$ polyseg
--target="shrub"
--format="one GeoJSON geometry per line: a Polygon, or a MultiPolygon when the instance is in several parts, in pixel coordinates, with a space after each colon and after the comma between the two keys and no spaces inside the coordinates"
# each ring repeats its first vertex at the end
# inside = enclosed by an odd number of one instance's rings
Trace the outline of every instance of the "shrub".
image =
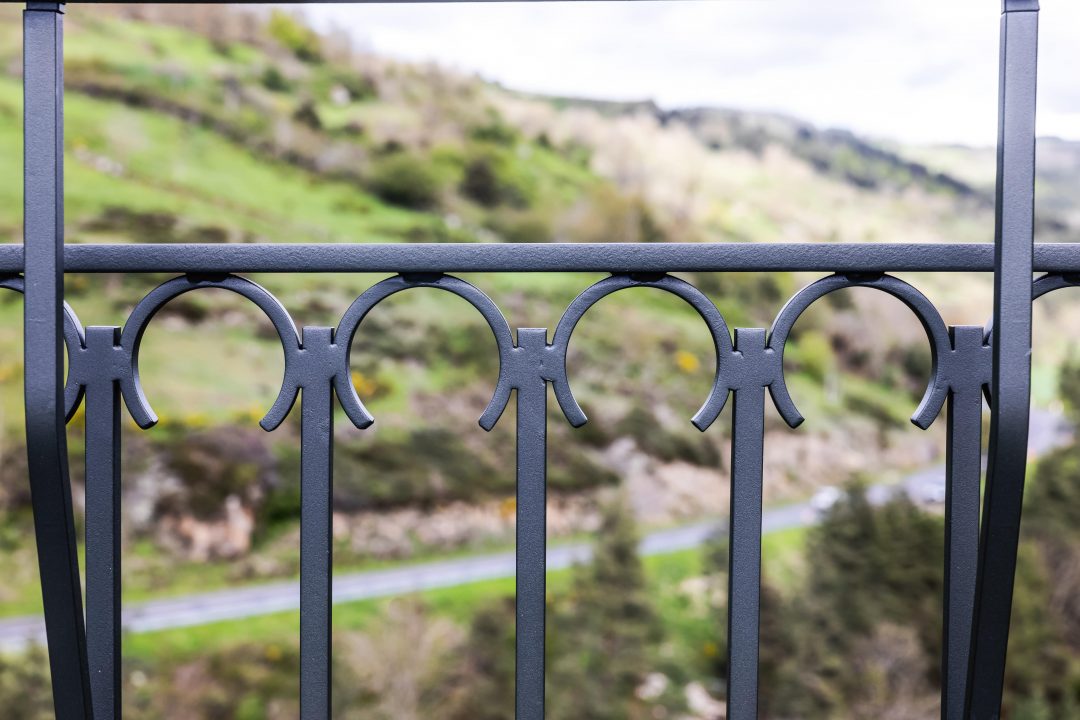
{"type": "Polygon", "coordinates": [[[21,655],[6,654],[0,655],[0,700],[6,717],[27,720],[46,720],[54,717],[52,695],[47,653],[43,648],[32,645],[31,649],[21,655]]]}
{"type": "Polygon", "coordinates": [[[314,103],[309,100],[301,103],[292,115],[293,120],[314,130],[321,130],[323,126],[322,122],[314,103]]]}
{"type": "Polygon", "coordinates": [[[553,636],[549,642],[549,683],[559,689],[551,703],[551,716],[558,718],[592,718],[607,720],[630,718],[665,717],[650,711],[649,702],[639,697],[636,691],[653,667],[664,630],[654,607],[638,550],[639,537],[633,515],[624,497],[604,507],[591,564],[577,567],[566,602],[558,604],[550,613],[553,636]]]}
{"type": "MultiPolygon", "coordinates": [[[[0,449],[0,517],[6,526],[10,520],[8,513],[28,510],[31,506],[30,489],[28,479],[27,455],[24,444],[13,442],[4,442],[0,449]]],[[[22,372],[21,363],[17,366],[12,366],[21,376],[22,372]]]]}
{"type": "Polygon", "coordinates": [[[172,213],[156,211],[141,211],[118,205],[109,205],[98,215],[83,223],[82,229],[96,233],[122,233],[143,242],[159,242],[166,243],[178,241],[179,218],[172,213]]]}
{"type": "Polygon", "coordinates": [[[577,492],[596,487],[617,485],[620,479],[619,475],[605,464],[594,459],[593,455],[583,450],[573,442],[573,438],[567,438],[567,441],[554,443],[549,446],[550,455],[547,480],[549,489],[554,492],[577,492]]]}
{"type": "MultiPolygon", "coordinates": [[[[691,276],[693,284],[716,301],[730,325],[745,326],[751,323],[765,326],[772,321],[774,311],[795,292],[795,279],[792,273],[771,273],[764,276],[746,273],[696,273],[691,276]]],[[[796,327],[797,337],[801,340],[802,336],[800,331],[806,328],[811,318],[804,318],[796,327]]],[[[825,296],[826,301],[844,293],[833,293],[825,296]]]]}
{"type": "Polygon", "coordinates": [[[1075,539],[1080,527],[1080,458],[1076,444],[1056,449],[1040,460],[1025,491],[1024,500],[1024,527],[1028,534],[1039,538],[1075,539]]]}
{"type": "Polygon", "coordinates": [[[274,9],[271,13],[266,30],[277,42],[290,51],[299,59],[305,62],[320,62],[322,58],[322,51],[320,38],[315,31],[304,25],[302,21],[283,11],[274,9]]]}
{"type": "Polygon", "coordinates": [[[372,191],[382,199],[389,203],[412,209],[428,209],[436,205],[440,189],[439,181],[429,164],[422,158],[406,153],[393,153],[383,157],[376,161],[369,184],[372,191]]]}
{"type": "MultiPolygon", "coordinates": [[[[769,577],[762,575],[760,591],[760,631],[759,682],[763,690],[774,688],[781,679],[785,664],[793,651],[785,600],[779,589],[770,582],[769,577]]],[[[716,678],[726,681],[729,675],[727,644],[727,597],[725,593],[714,592],[710,601],[710,616],[713,627],[714,640],[703,643],[701,650],[703,664],[711,669],[716,678]]],[[[728,532],[724,530],[716,532],[708,539],[703,548],[703,565],[715,590],[727,586],[730,568],[728,532]]],[[[761,695],[762,717],[775,717],[777,713],[775,693],[766,691],[761,695]]]]}
{"type": "Polygon", "coordinates": [[[507,146],[512,146],[519,141],[519,133],[516,128],[508,124],[493,110],[489,115],[488,122],[472,129],[470,135],[474,140],[507,146]]]}
{"type": "MultiPolygon", "coordinates": [[[[1039,461],[1025,488],[1023,500],[1023,517],[1010,626],[1008,659],[1006,667],[1004,704],[1010,718],[1054,718],[1077,717],[1077,706],[1080,701],[1080,670],[1075,661],[1080,645],[1080,604],[1077,600],[1080,583],[1080,511],[1080,445],[1075,442],[1050,453],[1039,461]]],[[[1066,364],[1059,379],[1059,390],[1071,418],[1075,420],[1077,395],[1080,390],[1080,372],[1074,359],[1066,364]]]]}
{"type": "Polygon", "coordinates": [[[360,438],[354,443],[340,443],[334,454],[334,502],[336,508],[347,511],[364,508],[373,509],[409,505],[432,506],[441,502],[458,499],[471,501],[502,494],[513,490],[513,477],[500,471],[468,448],[458,435],[448,430],[429,428],[417,428],[404,437],[388,437],[360,438]]]}
{"type": "Polygon", "coordinates": [[[1070,352],[1070,357],[1062,366],[1058,381],[1061,399],[1065,407],[1066,413],[1073,424],[1080,424],[1080,358],[1074,347],[1070,352]]]}
{"type": "Polygon", "coordinates": [[[843,400],[852,413],[869,417],[882,426],[891,425],[903,427],[908,418],[908,409],[901,403],[897,402],[898,397],[904,396],[879,384],[855,376],[846,378],[842,386],[843,400]]]}
{"type": "Polygon", "coordinates": [[[458,661],[450,664],[444,683],[445,700],[441,716],[449,720],[504,720],[514,714],[514,675],[515,671],[514,642],[515,604],[513,598],[505,598],[481,607],[472,617],[467,638],[460,650],[458,661]]]}
{"type": "MultiPolygon", "coordinates": [[[[602,523],[596,536],[593,561],[575,568],[569,589],[548,597],[547,684],[558,692],[550,693],[546,716],[554,720],[639,720],[645,718],[674,717],[683,709],[680,699],[640,697],[639,687],[664,653],[664,626],[653,602],[637,547],[639,538],[631,511],[622,498],[603,508],[602,523]]],[[[473,616],[467,637],[441,683],[438,694],[443,700],[439,717],[449,720],[500,720],[513,716],[514,642],[515,603],[511,597],[481,607],[473,616]]]]}
{"type": "Polygon", "coordinates": [[[484,207],[492,207],[503,204],[518,208],[528,207],[534,199],[535,189],[532,179],[516,169],[513,156],[508,153],[487,148],[475,152],[467,161],[459,188],[463,195],[484,207]]]}
{"type": "Polygon", "coordinates": [[[492,162],[487,158],[476,158],[466,166],[460,189],[465,196],[486,207],[492,207],[500,203],[500,194],[498,182],[492,162]]]}
{"type": "Polygon", "coordinates": [[[552,241],[554,232],[551,221],[550,213],[539,210],[524,210],[504,209],[492,214],[487,225],[505,241],[511,243],[542,243],[552,241]]]}
{"type": "Polygon", "coordinates": [[[402,232],[403,237],[410,242],[437,243],[462,242],[474,242],[477,238],[465,228],[457,227],[451,227],[443,218],[427,216],[418,218],[417,222],[402,232]]]}
{"type": "Polygon", "coordinates": [[[284,74],[275,65],[268,65],[263,72],[260,80],[262,85],[267,89],[274,92],[286,92],[290,90],[290,84],[284,74]]]}
{"type": "MultiPolygon", "coordinates": [[[[941,654],[941,597],[944,590],[942,520],[924,512],[903,497],[876,508],[867,499],[863,483],[850,484],[847,497],[832,508],[820,524],[809,531],[804,552],[810,571],[793,597],[785,628],[793,646],[776,699],[778,717],[853,717],[858,703],[867,700],[867,683],[873,680],[872,668],[866,667],[867,653],[880,644],[888,625],[905,628],[905,643],[910,646],[904,661],[909,681],[926,684],[941,654]]],[[[885,646],[900,645],[896,638],[885,646]]]]}
{"type": "Polygon", "coordinates": [[[617,424],[616,429],[617,434],[631,437],[642,451],[665,462],[681,461],[705,467],[715,467],[720,461],[719,451],[709,435],[685,429],[681,432],[669,430],[649,409],[637,406],[625,415],[617,424]]]}
{"type": "Polygon", "coordinates": [[[581,242],[663,242],[667,238],[652,209],[643,197],[636,195],[624,195],[615,186],[606,183],[597,186],[589,194],[587,207],[571,230],[574,240],[581,242]]]}
{"type": "Polygon", "coordinates": [[[334,83],[344,88],[348,93],[352,101],[358,101],[373,98],[377,96],[377,86],[375,80],[371,77],[364,74],[353,72],[342,72],[334,75],[333,79],[334,83]]]}
{"type": "MultiPolygon", "coordinates": [[[[379,620],[361,632],[343,633],[335,639],[334,666],[333,717],[374,720],[417,720],[421,718],[450,718],[440,694],[432,691],[448,672],[457,672],[464,632],[449,618],[436,615],[418,600],[401,599],[391,602],[379,615],[379,620]]],[[[511,660],[508,687],[512,701],[513,669],[511,660]]],[[[470,713],[469,720],[476,720],[485,716],[470,713]]],[[[512,613],[511,620],[505,627],[513,628],[512,613]]]]}
{"type": "Polygon", "coordinates": [[[791,352],[792,359],[798,363],[799,368],[819,383],[823,382],[827,376],[835,371],[836,362],[831,344],[826,336],[819,332],[812,331],[803,334],[793,348],[796,352],[791,352]]]}
{"type": "MultiPolygon", "coordinates": [[[[180,660],[171,658],[162,663],[144,666],[137,674],[143,679],[138,685],[130,684],[125,688],[123,717],[186,718],[223,718],[271,720],[298,716],[298,686],[295,682],[299,669],[299,654],[297,645],[266,642],[245,642],[203,652],[194,658],[180,660]]],[[[126,679],[136,675],[132,672],[126,679]]]]}
{"type": "Polygon", "coordinates": [[[275,462],[263,433],[255,429],[231,426],[222,426],[210,430],[192,433],[181,433],[162,441],[163,459],[167,468],[184,484],[181,491],[159,498],[156,510],[159,515],[174,513],[189,514],[201,519],[212,519],[221,513],[227,496],[234,495],[249,501],[261,498],[266,488],[274,481],[275,462]]]}
{"type": "Polygon", "coordinates": [[[300,482],[301,466],[300,449],[295,443],[284,443],[273,447],[278,474],[266,489],[264,500],[259,508],[258,523],[258,531],[263,532],[278,525],[286,524],[301,517],[301,486],[300,482]]]}

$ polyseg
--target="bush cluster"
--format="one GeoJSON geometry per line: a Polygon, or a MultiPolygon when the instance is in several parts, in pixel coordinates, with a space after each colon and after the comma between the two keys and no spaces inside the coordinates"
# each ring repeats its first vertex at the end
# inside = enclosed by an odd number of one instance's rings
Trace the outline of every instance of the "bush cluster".
{"type": "Polygon", "coordinates": [[[426,159],[407,152],[393,152],[377,159],[374,164],[369,182],[370,187],[375,194],[388,203],[416,210],[431,209],[438,203],[441,183],[426,159]]]}
{"type": "Polygon", "coordinates": [[[272,38],[302,61],[314,63],[321,62],[323,55],[320,36],[300,20],[281,10],[273,10],[267,24],[267,31],[272,38]]]}
{"type": "Polygon", "coordinates": [[[473,149],[466,159],[459,190],[464,196],[485,207],[491,208],[500,205],[505,205],[519,209],[529,207],[535,199],[536,191],[535,184],[520,165],[512,152],[488,145],[473,149]]]}

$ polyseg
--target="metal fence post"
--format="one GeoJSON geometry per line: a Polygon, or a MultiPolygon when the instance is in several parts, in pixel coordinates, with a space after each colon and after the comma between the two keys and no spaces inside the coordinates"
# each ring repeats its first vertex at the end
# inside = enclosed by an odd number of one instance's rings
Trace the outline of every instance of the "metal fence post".
{"type": "Polygon", "coordinates": [[[727,634],[728,658],[727,718],[734,720],[752,720],[758,716],[758,684],[760,607],[764,424],[764,398],[773,365],[766,344],[766,330],[736,328],[734,348],[737,360],[731,370],[734,391],[731,448],[731,477],[729,523],[729,572],[727,634]]]}
{"type": "Polygon", "coordinates": [[[1066,246],[1033,247],[1038,0],[1002,0],[996,233],[993,257],[988,246],[854,246],[671,244],[665,246],[553,245],[401,245],[208,247],[204,246],[76,247],[68,250],[69,270],[96,272],[182,272],[210,274],[167,282],[129,329],[91,327],[79,349],[69,342],[71,379],[87,389],[87,623],[84,616],[65,434],[64,364],[63,2],[27,2],[24,14],[24,244],[0,249],[0,281],[9,289],[25,288],[25,391],[28,464],[56,718],[65,720],[120,718],[119,403],[122,391],[131,408],[142,402],[135,365],[140,332],[161,303],[193,287],[223,287],[241,293],[267,311],[284,343],[287,379],[264,428],[281,422],[302,390],[301,656],[300,713],[303,720],[324,720],[331,715],[332,491],[334,397],[359,428],[371,422],[348,382],[348,347],[360,318],[382,298],[407,287],[440,287],[467,299],[488,319],[500,348],[500,383],[480,426],[491,429],[513,388],[517,392],[516,719],[544,720],[545,664],[547,382],[574,426],[586,422],[564,376],[569,333],[589,306],[616,289],[655,286],[680,296],[698,310],[717,342],[718,368],[714,391],[694,422],[703,430],[714,420],[730,390],[734,394],[728,623],[729,680],[727,718],[745,720],[757,717],[764,405],[766,386],[790,425],[802,421],[784,386],[780,361],[793,320],[817,298],[840,287],[867,286],[893,293],[917,313],[940,356],[945,326],[927,299],[883,270],[988,271],[992,257],[995,277],[994,340],[985,342],[980,327],[951,328],[949,372],[934,379],[914,420],[923,428],[935,417],[949,388],[942,717],[997,720],[1000,714],[1025,477],[1030,395],[1032,267],[1055,273],[1036,287],[1033,297],[1067,284],[1080,269],[1080,254],[1066,246]],[[222,271],[400,272],[350,307],[340,343],[332,328],[306,328],[302,343],[291,344],[295,326],[270,294],[236,277],[217,279],[222,271]],[[696,289],[667,272],[836,270],[782,310],[776,339],[759,329],[736,330],[734,350],[718,310],[696,289]],[[499,310],[474,287],[442,274],[450,271],[613,272],[574,301],[548,345],[546,329],[520,328],[516,346],[499,310]],[[981,388],[989,382],[993,399],[986,491],[979,530],[981,388]]]}
{"type": "Polygon", "coordinates": [[[25,387],[27,453],[56,718],[62,720],[92,717],[80,579],[67,459],[63,394],[63,23],[62,3],[28,2],[23,17],[24,43],[24,137],[25,387]]]}
{"type": "Polygon", "coordinates": [[[517,411],[516,578],[516,667],[515,720],[543,720],[545,704],[546,551],[547,384],[542,373],[547,344],[547,329],[518,328],[518,349],[521,359],[515,379],[517,411]]]}
{"type": "Polygon", "coordinates": [[[301,528],[300,630],[301,638],[300,717],[304,720],[328,720],[331,715],[332,556],[332,495],[334,402],[333,379],[336,369],[333,353],[334,330],[327,327],[305,327],[303,331],[301,415],[301,528]]]}
{"type": "Polygon", "coordinates": [[[966,705],[967,717],[980,720],[997,719],[1000,714],[1025,477],[1030,399],[1030,375],[1035,146],[1035,117],[1038,17],[1038,0],[1004,0],[1001,23],[994,316],[991,426],[988,467],[979,552],[966,705]]]}
{"type": "Polygon", "coordinates": [[[990,347],[984,343],[984,328],[980,326],[954,326],[949,329],[953,362],[949,363],[947,419],[945,523],[945,551],[942,650],[942,690],[941,717],[945,720],[962,720],[964,709],[979,536],[979,507],[981,476],[983,389],[989,383],[991,368],[990,347]]]}
{"type": "Polygon", "coordinates": [[[126,358],[120,345],[121,328],[91,326],[86,329],[85,345],[71,361],[71,371],[85,387],[85,470],[86,614],[87,648],[95,720],[121,720],[121,474],[120,381],[130,369],[123,366],[126,358]]]}

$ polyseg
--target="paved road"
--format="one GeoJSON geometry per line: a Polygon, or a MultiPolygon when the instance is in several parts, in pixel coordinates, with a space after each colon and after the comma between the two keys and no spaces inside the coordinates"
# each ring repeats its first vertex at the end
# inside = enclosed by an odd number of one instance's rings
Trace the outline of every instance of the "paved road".
{"type": "MultiPolygon", "coordinates": [[[[192,626],[295,610],[300,606],[298,581],[291,580],[127,605],[122,613],[125,630],[135,633],[192,626]]],[[[515,557],[512,550],[498,553],[441,560],[389,569],[358,572],[335,577],[333,583],[333,602],[340,603],[399,595],[515,576],[515,557]]],[[[643,538],[639,549],[643,555],[660,555],[701,546],[710,535],[723,527],[723,522],[709,521],[651,533],[643,538]]],[[[39,615],[0,620],[0,650],[19,649],[29,642],[44,642],[44,625],[39,615]]],[[[908,475],[899,485],[871,487],[867,495],[872,503],[881,504],[900,490],[916,497],[928,487],[939,486],[944,482],[944,465],[908,475]]],[[[1039,455],[1067,440],[1069,434],[1055,414],[1035,411],[1032,416],[1030,455],[1039,455]]],[[[812,524],[818,518],[808,502],[764,510],[762,521],[763,534],[812,524]]],[[[549,570],[562,569],[589,558],[591,551],[586,542],[552,547],[547,554],[549,570]]]]}

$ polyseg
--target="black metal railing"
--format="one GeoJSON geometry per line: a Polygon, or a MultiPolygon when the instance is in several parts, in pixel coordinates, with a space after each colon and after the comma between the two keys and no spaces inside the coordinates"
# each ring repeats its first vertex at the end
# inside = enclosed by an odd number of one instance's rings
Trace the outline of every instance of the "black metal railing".
{"type": "Polygon", "coordinates": [[[795,428],[803,419],[787,390],[782,359],[795,321],[819,298],[842,288],[866,287],[890,294],[905,303],[925,329],[934,361],[928,387],[911,421],[926,429],[947,405],[947,474],[942,716],[949,719],[999,717],[1025,469],[1030,377],[1031,299],[1080,282],[1080,245],[1033,245],[1034,164],[1037,4],[1034,0],[1005,0],[1001,23],[1000,114],[995,245],[746,245],[722,244],[614,245],[169,245],[63,246],[63,5],[30,1],[25,12],[25,244],[0,247],[0,286],[25,293],[26,421],[29,470],[57,718],[120,718],[120,399],[143,429],[157,421],[139,377],[140,339],[157,312],[180,294],[217,287],[250,299],[271,320],[282,346],[286,369],[278,397],[260,424],[269,431],[284,421],[299,396],[301,420],[301,718],[316,720],[330,717],[332,427],[336,402],[359,429],[374,422],[350,381],[349,351],[367,313],[391,294],[421,288],[458,294],[480,312],[496,337],[500,362],[498,382],[479,424],[490,431],[515,393],[517,416],[517,556],[516,715],[519,720],[542,720],[544,713],[547,385],[572,426],[587,422],[569,386],[567,351],[576,324],[599,299],[627,288],[648,287],[674,294],[693,307],[706,323],[717,353],[713,390],[691,422],[707,432],[732,394],[728,716],[732,720],[757,716],[760,564],[765,389],[786,422],[795,428]],[[611,272],[611,276],[585,288],[559,319],[555,329],[519,328],[515,334],[497,305],[476,287],[449,272],[611,272]],[[771,328],[730,329],[715,304],[698,289],[670,273],[815,271],[829,274],[799,291],[782,309],[771,328]],[[250,272],[393,273],[358,296],[335,327],[298,327],[269,291],[240,276],[250,272]],[[63,273],[176,273],[137,303],[123,327],[83,327],[63,301],[63,273]],[[927,297],[889,272],[994,272],[993,332],[980,325],[948,327],[927,297]],[[86,401],[86,605],[85,626],[63,424],[86,401]],[[992,397],[988,472],[980,525],[980,472],[983,396],[992,397]],[[1032,271],[1047,272],[1031,290],[1032,271]],[[70,367],[63,379],[65,343],[70,367]]]}

